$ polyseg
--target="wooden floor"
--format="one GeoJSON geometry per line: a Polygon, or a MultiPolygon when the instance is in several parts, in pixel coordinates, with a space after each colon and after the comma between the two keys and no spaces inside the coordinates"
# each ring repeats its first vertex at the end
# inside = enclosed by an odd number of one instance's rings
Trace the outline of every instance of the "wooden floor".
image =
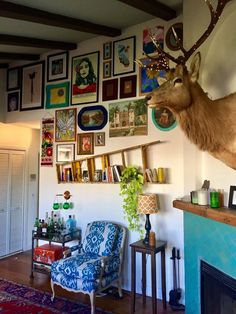
{"type": "MultiPolygon", "coordinates": [[[[30,279],[31,257],[31,251],[26,252],[11,256],[0,260],[0,278],[9,280],[18,283],[33,287],[42,291],[51,292],[50,283],[48,275],[36,272],[34,275],[34,279],[30,279]]],[[[114,291],[110,293],[101,297],[96,297],[96,307],[102,308],[103,310],[110,311],[116,314],[130,314],[130,307],[131,299],[129,293],[125,291],[123,298],[119,299],[114,291]]],[[[89,304],[89,300],[88,296],[79,293],[77,294],[71,292],[67,292],[59,287],[56,287],[56,295],[66,297],[69,299],[75,299],[83,303],[89,304]]],[[[136,300],[136,314],[152,314],[151,298],[147,297],[147,303],[145,309],[142,305],[142,300],[140,295],[137,295],[136,300]]],[[[157,314],[166,314],[175,313],[167,305],[167,310],[163,310],[161,301],[158,301],[157,314]]],[[[177,313],[182,314],[185,312],[180,311],[177,313]]]]}

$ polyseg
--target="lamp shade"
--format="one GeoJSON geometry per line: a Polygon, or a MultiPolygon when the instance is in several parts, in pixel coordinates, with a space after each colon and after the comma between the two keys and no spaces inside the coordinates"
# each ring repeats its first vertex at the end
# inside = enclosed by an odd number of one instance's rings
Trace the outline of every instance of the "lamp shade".
{"type": "Polygon", "coordinates": [[[139,194],[138,197],[138,210],[137,208],[138,213],[143,214],[152,214],[157,213],[158,209],[157,196],[156,194],[139,194]]]}

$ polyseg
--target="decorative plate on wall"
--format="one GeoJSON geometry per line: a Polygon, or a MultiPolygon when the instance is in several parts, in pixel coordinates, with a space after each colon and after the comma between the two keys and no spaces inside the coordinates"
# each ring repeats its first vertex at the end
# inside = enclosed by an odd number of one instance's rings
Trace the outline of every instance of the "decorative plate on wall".
{"type": "Polygon", "coordinates": [[[157,128],[163,131],[168,131],[174,128],[177,124],[175,117],[170,110],[164,107],[165,108],[156,109],[152,109],[152,118],[153,122],[157,128]]]}
{"type": "Polygon", "coordinates": [[[91,106],[82,108],[79,112],[78,115],[78,125],[82,130],[86,131],[95,130],[99,130],[103,128],[106,124],[108,119],[108,115],[107,111],[104,106],[99,105],[95,105],[97,106],[91,106]]]}

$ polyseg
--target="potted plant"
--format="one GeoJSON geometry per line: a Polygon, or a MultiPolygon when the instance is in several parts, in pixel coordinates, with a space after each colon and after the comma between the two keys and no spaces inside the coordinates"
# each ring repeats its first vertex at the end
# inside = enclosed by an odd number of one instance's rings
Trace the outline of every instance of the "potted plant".
{"type": "Polygon", "coordinates": [[[125,215],[125,217],[128,221],[128,229],[134,231],[138,231],[142,239],[143,238],[144,232],[140,221],[140,217],[137,211],[138,194],[142,192],[144,181],[144,177],[137,166],[127,166],[123,171],[121,176],[120,189],[120,194],[123,198],[123,208],[125,215]]]}

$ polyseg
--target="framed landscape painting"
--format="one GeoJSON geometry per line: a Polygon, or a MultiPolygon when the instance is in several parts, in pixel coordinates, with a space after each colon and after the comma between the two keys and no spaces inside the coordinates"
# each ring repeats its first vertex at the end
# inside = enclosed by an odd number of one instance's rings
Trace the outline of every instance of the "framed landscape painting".
{"type": "Polygon", "coordinates": [[[22,80],[21,97],[21,101],[20,110],[23,111],[28,110],[39,109],[43,108],[44,104],[44,74],[45,64],[44,60],[39,62],[35,63],[24,66],[23,65],[22,72],[22,80]]]}
{"type": "Polygon", "coordinates": [[[99,75],[99,51],[87,54],[73,57],[72,59],[71,88],[71,105],[79,104],[92,103],[98,101],[99,75]]]}
{"type": "Polygon", "coordinates": [[[78,116],[78,126],[84,131],[95,130],[99,130],[103,128],[106,124],[108,119],[108,115],[107,111],[105,107],[100,105],[95,105],[97,106],[92,106],[84,107],[79,111],[78,116]]]}

